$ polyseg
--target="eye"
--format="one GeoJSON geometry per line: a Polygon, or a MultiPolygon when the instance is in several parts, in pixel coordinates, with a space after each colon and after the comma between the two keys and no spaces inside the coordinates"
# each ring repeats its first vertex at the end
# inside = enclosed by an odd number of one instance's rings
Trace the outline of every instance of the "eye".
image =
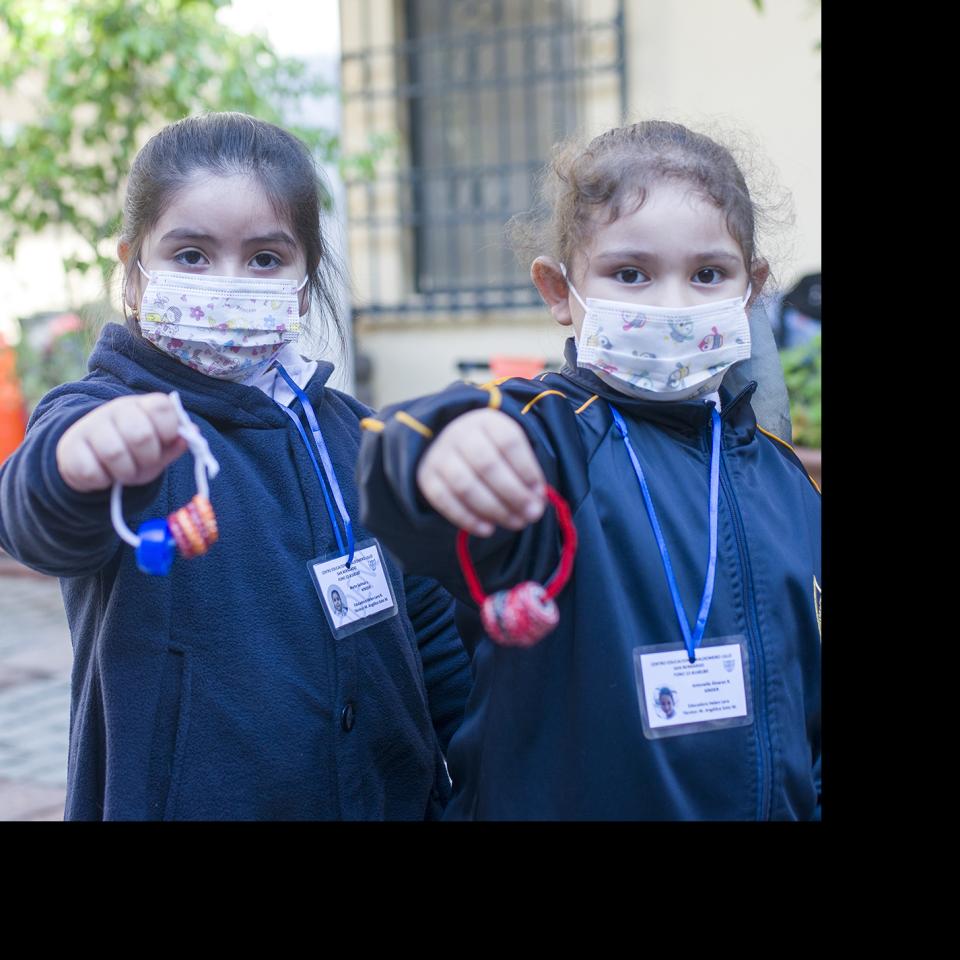
{"type": "Polygon", "coordinates": [[[270,269],[281,265],[282,261],[276,254],[266,251],[262,251],[253,256],[250,261],[250,266],[260,269],[270,269]]]}
{"type": "Polygon", "coordinates": [[[696,272],[693,277],[693,282],[700,284],[712,285],[721,282],[725,277],[722,271],[717,268],[710,267],[703,268],[696,272]]]}
{"type": "Polygon", "coordinates": [[[637,268],[626,268],[615,272],[614,277],[621,282],[630,285],[646,282],[649,278],[637,268]]]}
{"type": "Polygon", "coordinates": [[[208,262],[204,254],[200,251],[194,248],[191,248],[179,251],[172,258],[175,262],[189,266],[200,266],[208,262]]]}

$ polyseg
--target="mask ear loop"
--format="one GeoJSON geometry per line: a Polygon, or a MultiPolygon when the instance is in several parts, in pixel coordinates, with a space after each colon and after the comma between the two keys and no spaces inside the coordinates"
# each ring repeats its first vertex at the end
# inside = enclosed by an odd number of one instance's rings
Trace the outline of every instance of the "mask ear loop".
{"type": "Polygon", "coordinates": [[[119,537],[136,550],[138,567],[145,573],[166,574],[172,563],[175,544],[187,558],[203,555],[217,539],[218,533],[215,516],[209,502],[209,481],[219,473],[219,463],[212,454],[207,441],[185,412],[178,393],[174,390],[169,395],[175,406],[179,422],[178,434],[185,439],[194,459],[194,474],[198,493],[187,505],[164,518],[155,518],[142,523],[136,535],[125,524],[122,513],[122,484],[116,481],[112,487],[110,507],[112,524],[119,537]]]}
{"type": "MultiPolygon", "coordinates": [[[[152,274],[143,267],[138,256],[136,263],[137,267],[149,283],[153,279],[152,274]]],[[[139,303],[131,307],[133,317],[139,324],[140,318],[140,305],[139,303]]],[[[126,291],[124,290],[125,304],[126,302],[126,291]]]]}
{"type": "Polygon", "coordinates": [[[567,270],[564,264],[561,261],[559,264],[561,272],[570,290],[585,312],[589,309],[574,286],[568,275],[567,270]]]}
{"type": "MultiPolygon", "coordinates": [[[[310,297],[308,291],[307,302],[307,308],[305,313],[299,313],[299,296],[298,299],[298,320],[303,321],[309,317],[310,311],[310,297]]],[[[309,273],[305,275],[303,281],[298,286],[294,292],[298,294],[302,291],[309,281],[310,277],[309,273]]]]}

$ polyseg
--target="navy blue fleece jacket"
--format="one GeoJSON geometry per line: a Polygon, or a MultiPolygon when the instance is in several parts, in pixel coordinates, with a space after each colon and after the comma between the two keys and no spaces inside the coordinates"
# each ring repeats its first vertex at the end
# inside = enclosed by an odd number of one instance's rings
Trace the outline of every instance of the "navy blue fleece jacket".
{"type": "MultiPolygon", "coordinates": [[[[459,723],[469,685],[468,660],[455,630],[451,598],[433,580],[404,575],[388,555],[387,562],[400,614],[334,642],[308,570],[308,561],[335,552],[335,538],[309,454],[288,415],[257,387],[214,380],[189,369],[116,325],[106,326],[94,350],[86,379],[57,387],[40,402],[31,419],[24,444],[0,467],[0,544],[16,558],[39,571],[60,577],[74,650],[66,819],[418,819],[439,814],[450,793],[442,752],[459,723]],[[127,394],[176,390],[222,467],[209,489],[221,536],[206,556],[191,560],[177,558],[168,577],[151,577],[138,572],[133,550],[117,538],[109,518],[109,491],[80,494],[65,486],[56,466],[55,447],[67,427],[100,404],[127,394]]],[[[333,367],[322,362],[305,390],[317,414],[359,541],[371,535],[361,527],[354,476],[364,405],[324,385],[333,367]]],[[[132,530],[145,518],[168,515],[195,494],[192,457],[186,453],[150,485],[124,490],[124,514],[132,530]]],[[[293,408],[307,427],[299,401],[293,408]]]]}
{"type": "MultiPolygon", "coordinates": [[[[448,755],[455,794],[444,816],[456,819],[814,819],[820,813],[820,496],[789,446],[759,431],[749,401],[755,382],[734,396],[722,388],[718,552],[715,585],[705,639],[736,636],[744,639],[754,711],[751,724],[650,741],[644,736],[633,651],[647,645],[677,643],[681,636],[660,554],[625,444],[613,423],[610,401],[621,411],[649,484],[689,620],[695,619],[707,568],[711,411],[702,401],[655,402],[625,398],[578,365],[575,344],[569,339],[563,370],[532,381],[513,379],[481,388],[457,383],[442,393],[386,409],[365,435],[360,455],[362,520],[395,551],[408,572],[437,576],[458,599],[461,634],[472,652],[473,690],[448,755]],[[580,540],[572,578],[558,598],[560,622],[555,631],[529,650],[497,646],[484,634],[456,560],[454,528],[426,505],[416,486],[416,465],[430,442],[457,415],[485,406],[501,410],[523,427],[546,476],[570,504],[580,540]]],[[[489,539],[470,538],[470,548],[486,592],[551,576],[560,556],[556,517],[552,511],[520,533],[500,529],[489,539]]]]}

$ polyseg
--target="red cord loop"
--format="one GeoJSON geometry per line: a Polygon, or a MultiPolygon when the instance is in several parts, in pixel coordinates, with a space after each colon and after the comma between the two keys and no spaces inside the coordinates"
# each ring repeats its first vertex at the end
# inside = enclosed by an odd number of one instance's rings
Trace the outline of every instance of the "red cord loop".
{"type": "Polygon", "coordinates": [[[468,550],[468,533],[464,529],[458,532],[456,543],[457,556],[471,596],[479,607],[485,630],[494,641],[503,645],[527,647],[532,646],[554,629],[559,621],[559,613],[554,600],[570,579],[577,546],[577,534],[568,504],[556,490],[549,485],[545,488],[547,496],[556,511],[563,539],[560,562],[555,572],[543,586],[532,581],[523,582],[511,588],[489,596],[484,593],[468,550]]]}

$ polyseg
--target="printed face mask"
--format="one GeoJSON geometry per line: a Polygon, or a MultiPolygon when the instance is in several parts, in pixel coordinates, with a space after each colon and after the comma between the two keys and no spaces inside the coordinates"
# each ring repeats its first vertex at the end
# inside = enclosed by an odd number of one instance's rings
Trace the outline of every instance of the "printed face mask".
{"type": "Polygon", "coordinates": [[[244,380],[264,369],[285,344],[299,338],[302,318],[299,313],[299,292],[307,283],[307,277],[298,286],[293,280],[193,275],[172,271],[146,271],[138,260],[137,265],[149,282],[141,300],[140,327],[145,338],[192,369],[211,377],[234,381],[244,380]]]}
{"type": "Polygon", "coordinates": [[[750,356],[750,330],[745,306],[750,297],[750,287],[743,298],[737,297],[688,307],[672,308],[590,298],[585,303],[567,277],[569,288],[585,311],[578,344],[578,365],[590,368],[602,379],[625,394],[656,400],[674,401],[699,397],[716,391],[724,375],[731,365],[750,356]]]}

